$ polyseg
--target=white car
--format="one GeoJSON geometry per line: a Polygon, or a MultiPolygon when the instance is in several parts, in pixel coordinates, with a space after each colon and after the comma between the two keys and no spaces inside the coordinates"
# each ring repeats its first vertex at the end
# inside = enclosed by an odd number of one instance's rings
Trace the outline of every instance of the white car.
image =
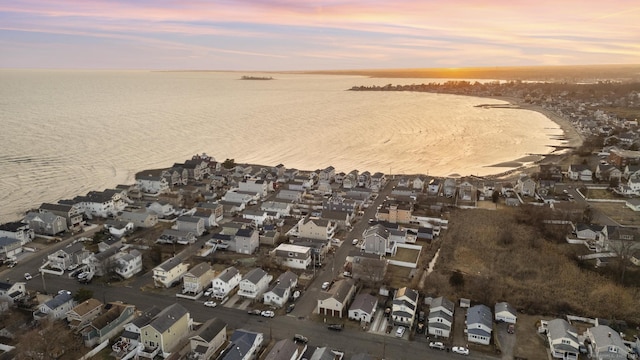
{"type": "Polygon", "coordinates": [[[24,276],[25,280],[30,280],[32,279],[32,275],[29,273],[25,273],[24,276]]]}
{"type": "Polygon", "coordinates": [[[430,348],[434,349],[445,350],[446,348],[442,342],[430,342],[429,345],[430,348]]]}
{"type": "Polygon", "coordinates": [[[405,327],[402,326],[398,327],[398,328],[396,332],[396,337],[403,337],[403,336],[405,332],[405,327]]]}
{"type": "Polygon", "coordinates": [[[352,245],[357,245],[359,241],[356,237],[355,239],[352,240],[352,245]]]}
{"type": "Polygon", "coordinates": [[[469,350],[465,347],[460,346],[456,346],[452,348],[452,352],[458,354],[465,355],[469,355],[469,350]]]}
{"type": "Polygon", "coordinates": [[[210,288],[204,292],[204,296],[206,297],[210,297],[213,293],[213,289],[211,288],[210,288]]]}
{"type": "Polygon", "coordinates": [[[272,318],[276,315],[275,314],[274,312],[269,310],[266,310],[261,312],[261,316],[265,317],[272,318]]]}
{"type": "Polygon", "coordinates": [[[79,265],[77,264],[72,264],[67,267],[67,271],[72,271],[76,269],[76,267],[77,269],[79,265]]]}
{"type": "Polygon", "coordinates": [[[63,294],[67,293],[65,294],[71,295],[71,291],[65,290],[59,290],[58,293],[59,295],[63,294]]]}
{"type": "Polygon", "coordinates": [[[324,282],[321,287],[323,291],[324,290],[327,290],[330,286],[330,282],[324,282]]]}
{"type": "Polygon", "coordinates": [[[217,306],[217,303],[213,301],[206,301],[205,303],[204,301],[204,306],[208,307],[212,307],[212,308],[217,306]]]}

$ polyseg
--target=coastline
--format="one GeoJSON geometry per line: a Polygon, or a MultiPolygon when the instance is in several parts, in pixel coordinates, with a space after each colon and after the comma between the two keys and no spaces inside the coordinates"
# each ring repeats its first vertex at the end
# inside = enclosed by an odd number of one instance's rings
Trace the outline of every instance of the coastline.
{"type": "MultiPolygon", "coordinates": [[[[584,138],[571,123],[568,119],[550,110],[537,105],[526,103],[521,98],[511,97],[488,97],[486,98],[507,102],[506,104],[495,105],[495,107],[508,108],[519,110],[528,110],[537,112],[548,118],[559,126],[563,133],[562,141],[564,144],[562,148],[557,147],[552,151],[547,154],[534,154],[508,162],[491,165],[491,167],[513,167],[512,169],[486,176],[486,178],[498,180],[507,180],[516,179],[522,174],[530,174],[534,172],[537,165],[547,163],[556,163],[569,155],[566,151],[561,151],[568,149],[575,149],[581,146],[584,142],[584,138]]],[[[492,105],[482,105],[486,107],[492,105]]]]}

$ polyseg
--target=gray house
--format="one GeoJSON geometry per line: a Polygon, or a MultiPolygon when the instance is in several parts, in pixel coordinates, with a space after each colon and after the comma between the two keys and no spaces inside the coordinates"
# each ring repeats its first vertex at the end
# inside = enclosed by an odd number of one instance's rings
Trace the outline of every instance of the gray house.
{"type": "Polygon", "coordinates": [[[49,212],[38,213],[40,212],[29,212],[22,221],[27,223],[32,230],[37,234],[48,235],[53,236],[68,230],[66,218],[49,212]]]}
{"type": "Polygon", "coordinates": [[[467,311],[467,338],[469,342],[471,342],[486,345],[490,344],[492,334],[493,318],[490,308],[483,304],[470,307],[467,311]]]}

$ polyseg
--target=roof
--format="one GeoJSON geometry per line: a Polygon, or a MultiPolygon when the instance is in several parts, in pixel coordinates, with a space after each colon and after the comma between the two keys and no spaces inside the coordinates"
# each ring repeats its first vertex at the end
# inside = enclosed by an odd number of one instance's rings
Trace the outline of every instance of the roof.
{"type": "Polygon", "coordinates": [[[564,319],[555,319],[547,322],[548,335],[551,340],[555,340],[565,338],[569,338],[577,342],[577,330],[564,319]]]}
{"type": "Polygon", "coordinates": [[[181,304],[175,303],[163,309],[152,321],[149,325],[159,332],[163,333],[184,316],[188,314],[188,312],[181,304]]]}
{"type": "Polygon", "coordinates": [[[347,297],[351,290],[354,285],[353,279],[342,279],[337,281],[327,294],[330,295],[324,299],[332,298],[339,302],[343,304],[347,302],[347,297]]]}
{"type": "Polygon", "coordinates": [[[431,300],[430,310],[435,308],[438,307],[442,307],[448,310],[452,313],[453,313],[455,308],[455,304],[451,301],[448,299],[444,297],[438,297],[431,300]]]}
{"type": "Polygon", "coordinates": [[[626,346],[621,338],[619,333],[608,326],[604,325],[598,325],[587,330],[591,333],[591,338],[598,348],[609,346],[616,346],[622,349],[626,349],[626,346]]]}
{"type": "Polygon", "coordinates": [[[61,292],[63,293],[57,295],[53,298],[46,302],[45,303],[46,306],[51,309],[55,309],[68,302],[73,300],[73,299],[72,295],[67,292],[61,292]]]}
{"type": "Polygon", "coordinates": [[[242,280],[246,280],[254,284],[257,284],[261,279],[267,275],[267,272],[260,268],[255,268],[251,270],[246,274],[245,275],[242,280]]]}
{"type": "Polygon", "coordinates": [[[72,310],[73,311],[79,315],[82,316],[93,310],[98,307],[100,307],[104,304],[98,300],[94,298],[91,298],[74,307],[72,310]]]}
{"type": "Polygon", "coordinates": [[[517,311],[511,305],[506,302],[499,302],[495,304],[494,310],[496,314],[500,313],[501,312],[506,311],[513,315],[513,316],[517,317],[517,311]]]}
{"type": "Polygon", "coordinates": [[[190,274],[198,278],[207,272],[211,270],[211,266],[206,262],[202,262],[196,265],[188,271],[188,274],[190,274]]]}
{"type": "Polygon", "coordinates": [[[367,293],[357,294],[349,310],[360,310],[368,314],[373,314],[376,305],[378,301],[376,297],[371,295],[367,293]]]}
{"type": "Polygon", "coordinates": [[[146,325],[147,325],[159,314],[161,310],[158,308],[154,306],[152,306],[152,307],[142,312],[138,317],[134,319],[131,323],[135,325],[136,327],[141,328],[146,325]]]}
{"type": "Polygon", "coordinates": [[[469,308],[467,312],[467,320],[468,328],[471,328],[471,324],[482,324],[486,326],[490,329],[492,328],[492,324],[493,320],[492,315],[490,308],[485,305],[481,304],[480,305],[476,305],[469,308]]]}
{"type": "Polygon", "coordinates": [[[417,303],[418,297],[418,292],[415,290],[411,289],[407,287],[403,287],[403,288],[398,289],[395,295],[395,298],[405,297],[412,301],[415,305],[417,303]]]}
{"type": "Polygon", "coordinates": [[[239,274],[239,270],[234,267],[229,267],[225,269],[224,269],[220,275],[217,278],[222,281],[227,282],[232,278],[238,274],[239,274]]]}
{"type": "Polygon", "coordinates": [[[0,237],[0,247],[4,247],[15,244],[16,243],[21,243],[21,241],[17,239],[6,237],[0,237]]]}
{"type": "Polygon", "coordinates": [[[178,257],[172,257],[156,267],[159,268],[165,271],[168,271],[181,264],[183,260],[178,257]]]}
{"type": "Polygon", "coordinates": [[[290,338],[286,338],[275,343],[271,350],[269,352],[264,359],[267,360],[288,360],[292,359],[298,350],[297,344],[290,338]]]}
{"type": "Polygon", "coordinates": [[[203,340],[207,342],[211,342],[218,334],[226,328],[227,324],[223,321],[217,318],[213,318],[206,322],[198,331],[196,335],[203,339],[203,340]]]}
{"type": "Polygon", "coordinates": [[[236,232],[236,236],[243,237],[251,237],[253,234],[254,230],[249,228],[241,228],[236,232]]]}
{"type": "Polygon", "coordinates": [[[230,344],[220,358],[226,360],[239,360],[243,359],[257,339],[259,333],[246,330],[242,329],[237,329],[232,333],[230,340],[230,344]]]}
{"type": "Polygon", "coordinates": [[[433,322],[430,320],[434,320],[440,318],[445,319],[452,323],[453,319],[453,316],[452,316],[448,313],[442,310],[438,310],[440,311],[433,311],[428,314],[429,323],[433,322]]]}

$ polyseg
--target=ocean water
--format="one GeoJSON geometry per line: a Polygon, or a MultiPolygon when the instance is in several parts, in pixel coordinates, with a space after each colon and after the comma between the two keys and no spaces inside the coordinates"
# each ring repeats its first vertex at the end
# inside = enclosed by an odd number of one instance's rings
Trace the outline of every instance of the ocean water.
{"type": "Polygon", "coordinates": [[[261,74],[221,72],[85,71],[41,70],[0,70],[0,222],[12,221],[44,202],[54,202],[93,190],[103,190],[119,184],[132,184],[136,172],[144,169],[168,167],[203,152],[221,161],[232,157],[236,162],[270,165],[283,164],[289,168],[312,170],[332,165],[339,171],[364,170],[398,174],[461,175],[485,175],[505,171],[490,165],[521,158],[530,153],[548,153],[562,132],[556,124],[536,111],[478,108],[473,105],[501,102],[496,100],[450,95],[403,92],[363,92],[345,91],[355,85],[411,84],[433,81],[429,79],[375,79],[351,76],[276,74],[271,81],[239,80],[241,76],[261,74]]]}

